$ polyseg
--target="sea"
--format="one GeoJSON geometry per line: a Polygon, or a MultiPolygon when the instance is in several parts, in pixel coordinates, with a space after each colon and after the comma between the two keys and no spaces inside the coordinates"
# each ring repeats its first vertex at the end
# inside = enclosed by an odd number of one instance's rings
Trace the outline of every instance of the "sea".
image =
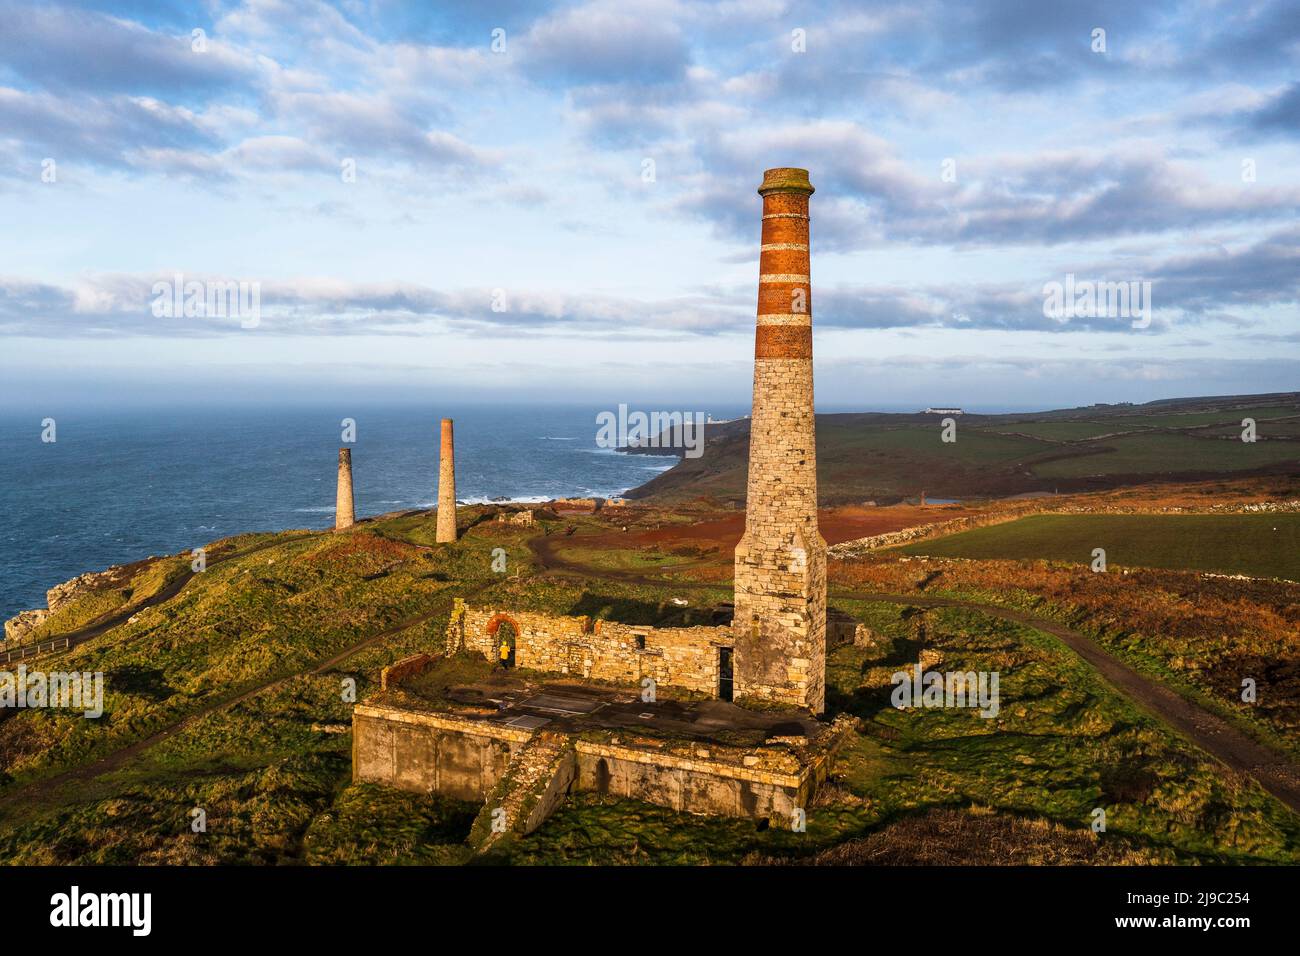
{"type": "MultiPolygon", "coordinates": [[[[334,515],[337,459],[346,417],[355,420],[355,442],[351,443],[357,516],[433,506],[436,498],[440,417],[454,418],[458,498],[464,502],[534,502],[569,496],[616,496],[651,479],[674,464],[674,457],[625,454],[596,445],[598,408],[574,405],[520,405],[273,408],[235,404],[230,407],[79,408],[41,414],[0,412],[0,620],[29,608],[44,607],[46,589],[80,574],[156,555],[178,553],[239,532],[331,527],[334,515]]],[[[730,418],[749,409],[707,408],[716,419],[730,418]]]]}

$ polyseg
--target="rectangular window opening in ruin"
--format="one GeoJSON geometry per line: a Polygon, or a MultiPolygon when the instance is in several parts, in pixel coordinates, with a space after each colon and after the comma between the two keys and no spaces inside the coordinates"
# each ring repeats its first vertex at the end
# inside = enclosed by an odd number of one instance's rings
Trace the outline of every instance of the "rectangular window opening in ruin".
{"type": "Polygon", "coordinates": [[[718,699],[730,702],[733,698],[733,668],[732,659],[733,649],[728,647],[718,647],[718,699]]]}

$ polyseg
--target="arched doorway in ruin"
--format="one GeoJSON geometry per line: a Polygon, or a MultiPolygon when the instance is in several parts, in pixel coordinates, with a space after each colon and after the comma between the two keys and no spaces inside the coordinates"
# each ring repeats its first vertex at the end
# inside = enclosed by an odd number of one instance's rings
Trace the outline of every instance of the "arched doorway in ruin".
{"type": "Polygon", "coordinates": [[[497,614],[489,622],[486,627],[491,653],[490,658],[495,666],[500,664],[500,647],[504,641],[509,647],[509,654],[506,660],[506,667],[511,668],[516,667],[517,645],[518,639],[521,632],[516,621],[507,614],[497,614]]]}

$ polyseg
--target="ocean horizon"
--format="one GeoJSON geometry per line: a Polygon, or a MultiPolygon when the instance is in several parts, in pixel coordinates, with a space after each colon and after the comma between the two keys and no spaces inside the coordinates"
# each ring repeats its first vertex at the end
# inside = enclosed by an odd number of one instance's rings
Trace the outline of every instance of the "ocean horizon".
{"type": "MultiPolygon", "coordinates": [[[[78,575],[156,555],[173,554],[242,532],[329,528],[334,516],[338,448],[352,448],[357,517],[435,506],[440,418],[455,419],[458,500],[464,503],[535,503],[562,497],[619,496],[673,467],[675,455],[629,455],[596,445],[598,413],[612,410],[595,404],[480,404],[424,401],[377,403],[252,402],[232,391],[217,405],[138,403],[98,406],[85,403],[40,411],[28,403],[10,403],[0,415],[0,501],[7,516],[0,542],[0,620],[46,604],[45,591],[78,575]],[[356,442],[342,442],[343,419],[356,420],[356,442]],[[44,419],[55,421],[55,442],[42,441],[44,419]]],[[[659,403],[633,406],[645,410],[689,410],[724,420],[749,414],[748,402],[697,407],[659,403]]],[[[916,411],[913,405],[872,407],[876,411],[916,411]]],[[[864,410],[830,406],[818,410],[829,413],[864,410]]]]}
{"type": "MultiPolygon", "coordinates": [[[[571,496],[617,496],[652,479],[676,463],[673,456],[629,455],[596,446],[596,406],[476,405],[269,408],[233,405],[224,408],[168,407],[64,410],[37,415],[6,411],[0,418],[0,477],[6,518],[0,551],[0,617],[7,619],[22,610],[45,606],[46,590],[77,575],[157,555],[176,553],[243,532],[327,528],[333,524],[338,448],[351,447],[357,517],[435,505],[440,418],[455,419],[458,500],[465,503],[536,502],[571,496]],[[343,419],[356,420],[356,442],[342,442],[343,419]],[[55,421],[55,442],[42,442],[42,419],[55,421]]],[[[732,417],[749,409],[718,407],[707,409],[716,418],[732,417]]]]}

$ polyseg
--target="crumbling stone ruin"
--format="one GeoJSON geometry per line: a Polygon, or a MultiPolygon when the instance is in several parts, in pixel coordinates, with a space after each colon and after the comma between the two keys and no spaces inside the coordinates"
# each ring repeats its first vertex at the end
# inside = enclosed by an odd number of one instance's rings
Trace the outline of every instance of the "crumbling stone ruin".
{"type": "Polygon", "coordinates": [[[812,802],[853,722],[842,717],[829,725],[777,715],[719,713],[716,700],[677,706],[671,712],[683,722],[714,724],[751,743],[711,740],[680,733],[648,736],[627,725],[650,706],[607,689],[561,686],[526,687],[503,694],[502,703],[514,696],[503,712],[494,707],[456,713],[421,706],[398,687],[355,707],[354,713],[353,778],[421,793],[435,792],[462,800],[484,801],[468,840],[477,851],[488,850],[495,842],[534,831],[573,792],[594,792],[650,802],[684,812],[737,816],[790,826],[812,802]]]}
{"type": "Polygon", "coordinates": [[[495,661],[500,644],[502,625],[507,625],[512,642],[514,666],[583,678],[633,684],[640,688],[648,677],[658,685],[678,687],[718,697],[719,683],[725,675],[720,671],[734,645],[730,626],[704,626],[673,628],[628,625],[581,616],[563,616],[511,610],[469,607],[458,599],[447,632],[446,653],[450,655],[467,648],[495,661]]]}
{"type": "Polygon", "coordinates": [[[497,520],[500,523],[506,523],[526,528],[535,526],[535,512],[531,509],[525,509],[520,511],[510,513],[504,512],[498,513],[497,520]]]}
{"type": "Polygon", "coordinates": [[[561,498],[555,499],[550,503],[553,510],[558,514],[591,514],[600,510],[606,503],[604,499],[593,497],[589,498],[561,498]]]}
{"type": "Polygon", "coordinates": [[[353,486],[351,462],[351,450],[347,448],[340,448],[338,458],[338,468],[335,530],[343,530],[351,527],[355,522],[353,486]]]}
{"type": "MultiPolygon", "coordinates": [[[[805,169],[768,169],[760,189],[763,207],[746,527],[735,553],[735,613],[731,624],[693,627],[653,627],[496,607],[473,607],[457,599],[441,654],[420,654],[385,671],[381,695],[354,710],[354,778],[487,801],[472,834],[470,841],[483,850],[507,832],[528,833],[574,788],[616,793],[693,812],[779,818],[805,807],[828,768],[847,721],[827,724],[815,718],[824,711],[827,638],[826,545],[818,530],[809,257],[809,198],[814,191],[805,169]],[[501,675],[479,685],[440,690],[434,699],[419,699],[419,674],[466,650],[527,676],[501,675]],[[691,703],[657,698],[659,687],[686,694],[691,703]],[[555,674],[564,685],[538,685],[536,675],[555,674]],[[496,826],[498,812],[507,818],[506,831],[496,826]]],[[[437,540],[455,540],[451,421],[444,419],[437,540]]],[[[838,616],[828,627],[834,644],[871,642],[870,630],[838,616]]],[[[554,501],[555,511],[596,511],[601,500],[554,501]]]]}
{"type": "Polygon", "coordinates": [[[435,540],[439,543],[449,543],[457,540],[453,423],[452,419],[444,418],[441,422],[441,439],[439,465],[438,498],[436,533],[435,540]]]}

